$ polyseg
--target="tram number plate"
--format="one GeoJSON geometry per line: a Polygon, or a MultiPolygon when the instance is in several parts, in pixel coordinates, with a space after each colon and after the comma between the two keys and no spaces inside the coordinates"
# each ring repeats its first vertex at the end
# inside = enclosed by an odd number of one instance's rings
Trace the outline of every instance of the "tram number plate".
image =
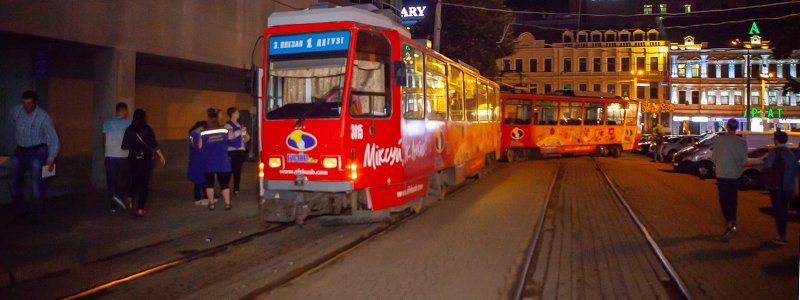
{"type": "Polygon", "coordinates": [[[305,163],[309,162],[309,157],[307,154],[303,153],[298,153],[296,154],[287,154],[287,162],[294,163],[305,163]]]}

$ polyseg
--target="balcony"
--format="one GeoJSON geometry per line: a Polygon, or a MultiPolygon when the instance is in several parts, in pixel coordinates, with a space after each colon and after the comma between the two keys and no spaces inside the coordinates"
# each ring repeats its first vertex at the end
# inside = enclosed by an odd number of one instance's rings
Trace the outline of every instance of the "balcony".
{"type": "Polygon", "coordinates": [[[667,46],[669,42],[665,41],[619,41],[615,42],[587,42],[565,43],[554,43],[552,44],[554,48],[604,48],[627,47],[650,47],[667,46]]]}

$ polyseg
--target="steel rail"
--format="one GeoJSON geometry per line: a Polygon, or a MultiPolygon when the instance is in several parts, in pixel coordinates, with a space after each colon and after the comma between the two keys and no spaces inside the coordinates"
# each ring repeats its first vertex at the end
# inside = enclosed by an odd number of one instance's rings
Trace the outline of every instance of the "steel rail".
{"type": "Polygon", "coordinates": [[[538,219],[537,220],[533,235],[526,251],[524,262],[517,279],[517,286],[514,292],[512,299],[522,299],[522,294],[523,294],[526,281],[537,245],[542,232],[546,214],[552,195],[555,185],[562,173],[562,163],[559,161],[557,165],[543,201],[538,219]]]}
{"type": "Polygon", "coordinates": [[[678,288],[685,299],[692,299],[688,288],[666,256],[663,251],[649,232],[645,225],[641,221],[636,214],[631,206],[627,202],[622,194],[605,171],[603,169],[599,162],[592,156],[591,160],[595,163],[596,169],[603,177],[605,181],[621,204],[624,206],[632,220],[633,220],[647,241],[650,247],[655,253],[662,265],[678,288]]]}

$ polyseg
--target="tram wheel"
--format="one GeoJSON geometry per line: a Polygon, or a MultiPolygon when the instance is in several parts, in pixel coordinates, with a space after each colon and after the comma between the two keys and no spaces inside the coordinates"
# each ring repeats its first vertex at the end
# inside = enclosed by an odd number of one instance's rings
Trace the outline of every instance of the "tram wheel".
{"type": "Polygon", "coordinates": [[[513,149],[507,149],[505,155],[505,160],[510,163],[515,161],[516,159],[516,151],[513,149]]]}

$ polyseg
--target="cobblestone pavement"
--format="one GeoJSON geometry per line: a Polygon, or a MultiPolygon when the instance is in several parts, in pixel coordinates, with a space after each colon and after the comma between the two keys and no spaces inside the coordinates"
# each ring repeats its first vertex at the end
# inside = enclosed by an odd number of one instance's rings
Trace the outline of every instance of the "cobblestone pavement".
{"type": "Polygon", "coordinates": [[[626,209],[620,203],[596,168],[596,164],[588,157],[562,159],[562,175],[554,187],[553,196],[547,210],[545,221],[523,295],[525,298],[594,299],[602,298],[657,299],[678,298],[680,294],[626,209]]]}
{"type": "Polygon", "coordinates": [[[647,158],[635,155],[627,155],[620,159],[599,159],[603,167],[616,183],[627,200],[650,230],[692,292],[692,296],[698,299],[798,299],[798,237],[800,216],[791,214],[788,230],[789,245],[782,247],[772,246],[768,241],[777,234],[771,213],[769,197],[764,191],[739,191],[738,225],[739,230],[730,242],[722,242],[718,238],[723,231],[723,220],[718,202],[715,180],[700,180],[695,175],[674,173],[670,165],[650,163],[647,158]]]}
{"type": "Polygon", "coordinates": [[[503,299],[509,297],[542,206],[546,190],[555,169],[556,160],[542,160],[503,166],[418,216],[405,222],[389,233],[371,240],[332,262],[262,297],[270,299],[503,299]]]}

